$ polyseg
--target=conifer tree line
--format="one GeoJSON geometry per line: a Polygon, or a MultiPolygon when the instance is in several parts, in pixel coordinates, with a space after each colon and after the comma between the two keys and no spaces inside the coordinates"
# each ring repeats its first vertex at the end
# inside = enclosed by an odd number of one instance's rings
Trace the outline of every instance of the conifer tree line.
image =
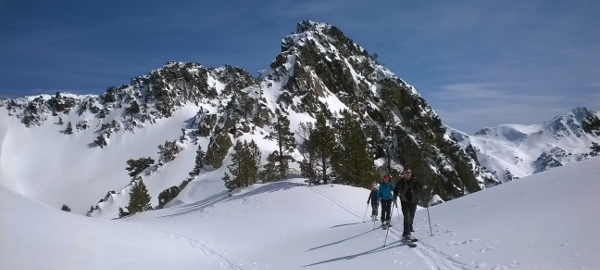
{"type": "Polygon", "coordinates": [[[258,146],[252,139],[249,144],[245,139],[243,142],[239,141],[235,144],[234,149],[235,152],[231,155],[232,163],[227,166],[231,175],[231,177],[226,171],[223,178],[226,187],[231,190],[241,187],[247,187],[252,184],[254,184],[258,180],[261,155],[261,152],[258,146]]]}
{"type": "Polygon", "coordinates": [[[328,183],[334,181],[338,183],[356,186],[368,187],[373,182],[379,180],[372,156],[367,143],[367,139],[362,131],[357,117],[347,110],[340,112],[339,118],[328,121],[323,113],[317,114],[315,123],[310,122],[300,123],[297,133],[300,142],[296,143],[295,134],[290,131],[290,122],[287,116],[277,109],[275,119],[271,126],[272,130],[265,138],[274,141],[279,149],[267,155],[267,163],[261,167],[261,154],[255,142],[238,141],[234,147],[234,152],[231,156],[231,163],[228,167],[229,171],[225,173],[223,179],[227,188],[231,190],[253,184],[259,179],[265,182],[285,180],[289,173],[290,163],[295,161],[291,155],[297,147],[303,158],[299,163],[302,176],[306,177],[310,184],[328,183]]]}

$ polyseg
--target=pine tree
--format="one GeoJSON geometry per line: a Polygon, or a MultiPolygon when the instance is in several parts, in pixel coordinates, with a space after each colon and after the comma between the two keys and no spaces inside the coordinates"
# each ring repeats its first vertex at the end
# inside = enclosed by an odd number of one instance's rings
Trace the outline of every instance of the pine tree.
{"type": "Polygon", "coordinates": [[[289,168],[289,163],[292,158],[291,153],[293,152],[296,145],[294,135],[295,134],[290,132],[290,122],[287,116],[278,109],[276,110],[277,120],[273,125],[274,132],[265,137],[264,139],[275,140],[279,148],[279,151],[277,151],[277,164],[278,176],[279,180],[287,179],[289,168]]]}
{"type": "Polygon", "coordinates": [[[175,141],[171,142],[167,141],[166,140],[164,145],[160,145],[158,146],[159,150],[158,154],[160,155],[159,160],[160,161],[166,163],[171,161],[175,159],[177,155],[181,150],[177,145],[175,141]]]}
{"type": "Polygon", "coordinates": [[[59,125],[63,125],[64,123],[62,117],[59,117],[58,125],[59,123],[59,125]]]}
{"type": "Polygon", "coordinates": [[[193,170],[188,174],[193,177],[198,175],[200,174],[200,170],[203,168],[204,162],[205,153],[202,149],[200,144],[196,152],[195,165],[195,166],[193,170]]]}
{"type": "Polygon", "coordinates": [[[144,170],[154,164],[155,162],[152,158],[148,157],[149,158],[142,157],[142,158],[135,160],[133,159],[127,160],[127,163],[128,167],[126,167],[126,170],[129,171],[129,175],[132,177],[136,176],[144,170]]]}
{"type": "Polygon", "coordinates": [[[140,107],[136,100],[133,100],[133,101],[130,105],[126,110],[127,113],[132,114],[136,114],[140,112],[140,107]]]}
{"type": "Polygon", "coordinates": [[[67,134],[72,134],[73,132],[73,130],[71,122],[69,121],[67,124],[67,126],[65,130],[63,131],[67,134]]]}
{"type": "Polygon", "coordinates": [[[335,145],[332,161],[332,166],[339,181],[352,185],[365,187],[369,187],[372,182],[377,180],[377,174],[371,154],[367,150],[367,144],[358,122],[349,110],[344,110],[341,115],[342,117],[336,124],[336,132],[339,136],[339,144],[335,145]]]}
{"type": "Polygon", "coordinates": [[[232,176],[226,180],[223,178],[228,189],[232,190],[233,189],[244,186],[248,186],[256,182],[258,175],[258,170],[260,166],[260,161],[261,153],[256,143],[252,139],[251,143],[238,141],[234,147],[234,152],[232,155],[231,164],[227,166],[232,176]]]}
{"type": "Polygon", "coordinates": [[[279,151],[275,150],[274,152],[270,154],[267,158],[267,163],[263,166],[263,170],[259,173],[259,178],[263,180],[265,182],[272,182],[276,180],[277,180],[278,176],[277,157],[279,156],[277,152],[279,151]]]}
{"type": "Polygon", "coordinates": [[[238,186],[239,185],[235,182],[233,182],[231,176],[226,172],[225,171],[224,176],[222,179],[225,183],[225,185],[229,190],[233,190],[237,188],[238,186]]]}
{"type": "Polygon", "coordinates": [[[331,172],[331,160],[335,143],[334,131],[328,126],[324,114],[319,114],[313,130],[311,131],[309,139],[308,145],[314,153],[315,161],[316,159],[315,168],[315,172],[323,183],[327,184],[329,180],[329,175],[331,172]]]}
{"type": "Polygon", "coordinates": [[[128,206],[126,207],[131,214],[145,211],[151,208],[151,198],[145,185],[139,176],[132,181],[133,186],[130,192],[130,198],[128,206]]]}
{"type": "Polygon", "coordinates": [[[101,148],[107,146],[107,142],[105,136],[104,138],[104,134],[101,134],[97,136],[96,140],[94,140],[94,144],[95,143],[101,148]]]}
{"type": "Polygon", "coordinates": [[[61,208],[62,211],[70,212],[71,211],[70,207],[69,207],[65,204],[63,204],[61,208]]]}
{"type": "Polygon", "coordinates": [[[258,179],[259,169],[261,165],[261,153],[260,149],[254,140],[251,140],[247,147],[248,155],[248,159],[246,165],[247,173],[246,186],[255,183],[258,179]]]}
{"type": "Polygon", "coordinates": [[[317,174],[315,170],[316,164],[314,149],[309,139],[311,132],[313,128],[312,122],[302,123],[299,123],[298,133],[297,133],[301,143],[298,145],[298,149],[301,154],[303,158],[300,163],[301,175],[308,179],[309,185],[318,183],[318,178],[317,174]]]}
{"type": "Polygon", "coordinates": [[[592,146],[590,147],[592,151],[591,150],[591,154],[595,156],[600,155],[600,145],[598,143],[594,142],[592,142],[592,146]]]}

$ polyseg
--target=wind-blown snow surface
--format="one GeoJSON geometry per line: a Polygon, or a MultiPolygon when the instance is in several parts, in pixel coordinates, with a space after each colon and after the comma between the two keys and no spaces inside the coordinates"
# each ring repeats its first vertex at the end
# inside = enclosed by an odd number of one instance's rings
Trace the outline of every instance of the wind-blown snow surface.
{"type": "Polygon", "coordinates": [[[369,190],[338,185],[306,186],[301,179],[265,184],[258,184],[229,196],[218,190],[208,197],[196,195],[210,193],[211,184],[203,180],[193,181],[183,192],[189,203],[166,209],[147,212],[125,219],[110,221],[66,213],[36,202],[0,186],[0,269],[269,269],[596,269],[600,263],[600,207],[596,201],[599,189],[600,157],[560,167],[450,201],[430,208],[433,232],[430,236],[426,209],[417,212],[414,236],[419,237],[418,247],[411,249],[398,240],[401,232],[396,208],[385,248],[386,231],[376,228],[372,222],[363,222],[369,190]]]}

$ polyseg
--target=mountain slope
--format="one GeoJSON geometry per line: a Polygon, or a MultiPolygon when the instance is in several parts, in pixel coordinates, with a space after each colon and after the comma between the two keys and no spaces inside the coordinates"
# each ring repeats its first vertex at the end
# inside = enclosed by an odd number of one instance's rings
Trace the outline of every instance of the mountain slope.
{"type": "Polygon", "coordinates": [[[591,151],[592,143],[600,143],[600,137],[590,130],[586,132],[582,123],[587,119],[598,119],[600,112],[596,112],[585,108],[576,108],[566,114],[557,116],[553,120],[537,125],[501,125],[482,129],[474,135],[467,135],[459,131],[449,129],[449,134],[457,140],[464,147],[471,146],[475,151],[482,166],[495,173],[498,178],[504,182],[567,164],[587,159],[598,154],[591,151]]]}
{"type": "MultiPolygon", "coordinates": [[[[317,115],[325,115],[328,126],[335,126],[341,118],[340,110],[346,110],[359,120],[361,138],[365,143],[380,176],[362,180],[363,187],[379,181],[381,175],[389,174],[396,178],[404,166],[410,166],[424,182],[435,188],[435,193],[446,201],[499,183],[494,176],[481,168],[474,153],[469,149],[464,150],[447,135],[440,119],[413,86],[409,85],[383,66],[334,26],[328,24],[305,21],[298,24],[296,33],[287,36],[282,42],[282,53],[275,58],[270,69],[255,80],[247,71],[235,67],[207,68],[195,63],[171,62],[147,75],[135,77],[127,84],[110,88],[100,96],[79,96],[63,93],[0,101],[0,185],[56,207],[66,204],[75,212],[83,214],[92,206],[90,216],[115,217],[118,207],[126,206],[131,179],[126,170],[128,160],[149,157],[157,162],[140,175],[153,198],[152,205],[158,206],[158,195],[165,189],[193,181],[208,181],[216,185],[225,172],[232,146],[238,141],[255,140],[261,146],[263,164],[276,147],[273,142],[263,139],[270,132],[277,108],[289,116],[292,132],[296,132],[300,123],[314,122],[317,115]],[[194,167],[195,152],[199,148],[206,152],[205,167],[198,178],[189,176],[194,167]],[[172,145],[180,151],[172,161],[158,151],[159,145],[172,145]]],[[[336,179],[336,172],[330,172],[332,179],[343,183],[346,179],[336,179]]],[[[298,150],[293,153],[298,162],[303,160],[298,150]]],[[[295,163],[292,173],[298,174],[299,168],[295,163]]],[[[429,197],[420,199],[424,204],[429,197]]]]}
{"type": "Polygon", "coordinates": [[[101,269],[126,267],[152,269],[376,269],[404,268],[417,269],[591,269],[600,264],[600,255],[596,248],[600,243],[598,207],[595,191],[600,188],[596,177],[600,172],[600,157],[543,172],[429,208],[433,227],[431,237],[425,208],[417,211],[414,235],[420,239],[417,248],[411,249],[399,242],[401,223],[395,208],[389,235],[369,222],[362,223],[369,191],[365,189],[339,185],[307,186],[302,179],[256,185],[228,196],[213,189],[214,196],[200,200],[192,198],[202,181],[192,181],[190,190],[183,197],[194,202],[172,208],[141,213],[125,219],[109,221],[88,218],[66,213],[32,201],[0,187],[0,234],[0,269],[101,269]]]}

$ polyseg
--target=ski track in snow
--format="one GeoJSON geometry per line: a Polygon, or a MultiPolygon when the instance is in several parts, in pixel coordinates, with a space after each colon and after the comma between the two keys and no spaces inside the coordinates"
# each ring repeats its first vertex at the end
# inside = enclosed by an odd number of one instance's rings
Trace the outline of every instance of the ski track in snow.
{"type": "MultiPolygon", "coordinates": [[[[193,238],[178,234],[168,230],[161,228],[160,231],[164,234],[169,234],[173,238],[183,241],[187,242],[192,248],[200,250],[200,252],[209,258],[219,263],[222,268],[228,270],[244,270],[238,267],[232,263],[224,257],[215,251],[206,246],[200,242],[193,238]]],[[[139,225],[143,227],[145,226],[139,225]]]]}
{"type": "Polygon", "coordinates": [[[360,219],[363,219],[360,215],[356,213],[341,203],[334,199],[330,196],[322,191],[316,189],[312,187],[308,187],[310,190],[329,200],[347,212],[351,214],[360,219]]]}
{"type": "MultiPolygon", "coordinates": [[[[416,247],[411,249],[429,265],[432,270],[467,270],[469,269],[466,264],[459,262],[455,260],[450,256],[444,253],[433,247],[426,244],[420,238],[416,247]]],[[[401,234],[400,230],[390,226],[390,234],[399,241],[401,241],[401,234]]]]}
{"type": "MultiPolygon", "coordinates": [[[[411,248],[418,256],[424,260],[427,265],[433,270],[468,270],[467,265],[454,260],[448,255],[431,246],[425,244],[420,240],[416,248],[411,248]]],[[[347,207],[324,192],[311,187],[307,187],[312,191],[321,196],[329,200],[342,209],[356,217],[362,220],[362,217],[347,207]]],[[[401,241],[401,232],[397,229],[393,227],[389,227],[391,234],[396,240],[401,241]]]]}

